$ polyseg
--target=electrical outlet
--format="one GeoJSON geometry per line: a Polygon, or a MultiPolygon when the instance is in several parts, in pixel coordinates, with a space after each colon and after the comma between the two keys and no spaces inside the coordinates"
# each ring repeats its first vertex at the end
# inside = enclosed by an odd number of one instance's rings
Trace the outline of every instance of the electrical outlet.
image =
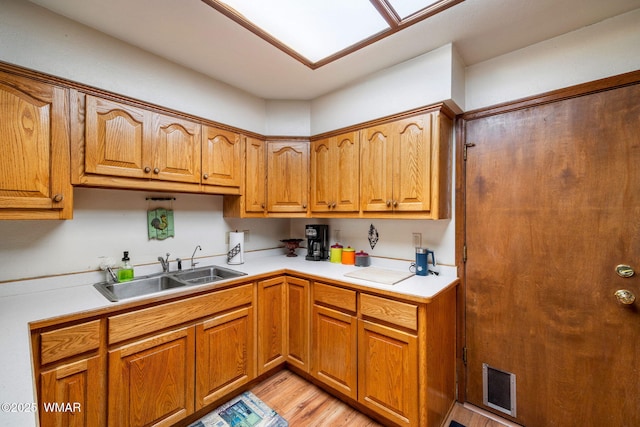
{"type": "Polygon", "coordinates": [[[244,242],[247,243],[250,241],[250,230],[246,229],[244,230],[242,230],[244,234],[244,242]]]}
{"type": "Polygon", "coordinates": [[[420,247],[422,247],[422,234],[418,232],[413,232],[412,235],[413,242],[413,246],[417,248],[420,247]]]}

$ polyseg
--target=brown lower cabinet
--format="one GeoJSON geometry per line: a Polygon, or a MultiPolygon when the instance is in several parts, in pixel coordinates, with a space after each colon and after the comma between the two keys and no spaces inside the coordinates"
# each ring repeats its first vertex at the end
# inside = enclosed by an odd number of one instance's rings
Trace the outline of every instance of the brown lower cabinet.
{"type": "Polygon", "coordinates": [[[287,365],[325,386],[330,391],[387,424],[433,427],[441,424],[455,400],[455,286],[450,287],[429,301],[413,300],[391,293],[376,294],[339,282],[315,281],[311,278],[278,275],[193,296],[164,300],[142,306],[73,315],[53,321],[33,322],[31,328],[39,404],[78,402],[83,411],[48,412],[39,410],[41,424],[51,426],[169,426],[236,394],[262,373],[287,365]]]}

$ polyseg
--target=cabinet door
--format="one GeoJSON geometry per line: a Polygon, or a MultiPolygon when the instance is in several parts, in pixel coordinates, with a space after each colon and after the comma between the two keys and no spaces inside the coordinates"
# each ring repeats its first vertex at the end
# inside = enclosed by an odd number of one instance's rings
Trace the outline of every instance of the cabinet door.
{"type": "Polygon", "coordinates": [[[359,211],[360,189],[360,163],[359,132],[351,132],[335,137],[334,159],[335,167],[335,192],[334,201],[332,204],[334,211],[346,212],[359,211]]]}
{"type": "Polygon", "coordinates": [[[93,357],[62,365],[41,373],[41,391],[39,412],[40,416],[40,424],[44,426],[74,427],[87,426],[105,426],[106,419],[102,401],[104,385],[103,369],[100,356],[93,357]]]}
{"type": "Polygon", "coordinates": [[[394,123],[396,139],[394,147],[394,158],[393,205],[395,211],[431,211],[431,181],[432,177],[431,164],[431,143],[432,113],[399,121],[394,123]]]}
{"type": "Polygon", "coordinates": [[[418,375],[418,358],[417,337],[398,330],[364,320],[359,320],[358,349],[358,401],[373,410],[381,414],[400,425],[418,425],[418,400],[419,396],[418,375]]]}
{"type": "Polygon", "coordinates": [[[366,211],[392,211],[393,191],[392,187],[393,179],[393,124],[387,124],[366,129],[361,132],[360,171],[360,186],[361,210],[366,211]]]}
{"type": "Polygon", "coordinates": [[[252,307],[246,307],[217,316],[196,325],[196,410],[200,409],[240,386],[252,380],[255,376],[254,321],[252,307]]]}
{"type": "Polygon", "coordinates": [[[313,342],[312,375],[317,379],[348,396],[357,399],[357,322],[354,316],[313,304],[313,342]]]}
{"type": "Polygon", "coordinates": [[[219,129],[209,126],[204,126],[202,145],[202,184],[207,185],[229,187],[240,187],[242,175],[241,170],[241,165],[242,147],[240,135],[236,133],[219,129]]]}
{"type": "Polygon", "coordinates": [[[154,154],[151,149],[150,141],[152,136],[151,126],[151,115],[142,109],[108,100],[86,95],[85,138],[85,169],[87,173],[138,178],[151,177],[152,166],[154,154]]]}
{"type": "Polygon", "coordinates": [[[327,139],[312,142],[311,159],[311,210],[315,212],[351,212],[359,210],[360,179],[359,138],[358,132],[351,132],[327,139]]]}
{"type": "Polygon", "coordinates": [[[291,277],[287,277],[286,281],[287,285],[287,329],[288,334],[287,345],[287,362],[299,368],[305,372],[309,372],[310,340],[311,334],[310,325],[311,321],[310,312],[310,285],[308,280],[291,277]]]}
{"type": "Polygon", "coordinates": [[[278,213],[307,213],[308,186],[309,148],[307,142],[268,142],[267,147],[267,170],[268,190],[267,199],[269,212],[278,213]]]}
{"type": "Polygon", "coordinates": [[[311,163],[310,186],[310,192],[311,210],[314,212],[327,212],[332,210],[332,204],[335,198],[335,176],[338,172],[337,168],[332,159],[334,150],[332,150],[333,143],[332,139],[325,139],[323,140],[315,141],[311,144],[310,165],[311,163]]]}
{"type": "Polygon", "coordinates": [[[152,150],[153,156],[150,163],[146,164],[145,167],[151,167],[153,178],[169,181],[196,183],[200,182],[201,155],[200,157],[201,124],[169,116],[153,114],[154,138],[152,144],[152,150]]]}
{"type": "Polygon", "coordinates": [[[0,157],[0,219],[66,219],[72,217],[72,189],[69,176],[68,92],[64,89],[4,73],[0,73],[0,141],[2,141],[2,153],[0,157]]]}
{"type": "Polygon", "coordinates": [[[286,321],[286,281],[284,276],[258,282],[258,374],[261,374],[278,365],[285,361],[286,349],[286,337],[285,333],[286,321]]]}
{"type": "Polygon", "coordinates": [[[266,152],[265,141],[247,137],[245,146],[246,151],[245,182],[245,211],[252,213],[264,213],[266,210],[266,152]]]}
{"type": "Polygon", "coordinates": [[[122,347],[109,351],[109,381],[108,416],[109,426],[169,426],[193,412],[194,406],[194,327],[192,326],[157,335],[122,347]]]}

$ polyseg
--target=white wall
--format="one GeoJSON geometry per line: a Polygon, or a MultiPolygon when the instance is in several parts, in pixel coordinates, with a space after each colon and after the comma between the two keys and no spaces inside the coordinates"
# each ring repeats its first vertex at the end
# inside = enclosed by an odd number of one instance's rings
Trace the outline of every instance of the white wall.
{"type": "MultiPolygon", "coordinates": [[[[461,67],[461,63],[454,60],[455,51],[453,45],[449,44],[440,48],[371,75],[344,88],[315,99],[311,102],[311,131],[314,135],[370,120],[451,99],[453,91],[452,70],[453,65],[461,67]]],[[[456,88],[456,94],[460,93],[456,88]]]]}
{"type": "Polygon", "coordinates": [[[640,10],[636,10],[581,29],[501,56],[469,67],[466,71],[466,107],[467,111],[546,92],[640,69],[640,10]]]}
{"type": "Polygon", "coordinates": [[[310,122],[311,118],[310,105],[309,101],[268,100],[266,103],[267,121],[267,125],[265,134],[271,136],[311,136],[311,131],[310,122]]]}
{"type": "Polygon", "coordinates": [[[437,262],[444,265],[455,266],[455,228],[453,220],[403,220],[381,219],[317,219],[307,220],[297,219],[291,221],[291,237],[305,239],[304,232],[305,224],[329,224],[330,244],[336,243],[336,230],[339,230],[341,245],[354,247],[357,251],[363,250],[372,256],[398,259],[411,260],[415,259],[415,250],[413,244],[412,233],[417,232],[422,234],[422,246],[434,250],[437,262]],[[369,228],[372,224],[378,232],[380,238],[372,250],[368,238],[369,228]]]}
{"type": "Polygon", "coordinates": [[[256,220],[252,219],[226,219],[222,217],[222,196],[187,194],[172,194],[177,199],[172,202],[156,202],[144,200],[149,196],[165,196],[147,192],[82,188],[75,188],[74,193],[74,219],[66,221],[0,221],[0,282],[14,279],[97,270],[100,256],[108,256],[120,261],[123,251],[128,250],[133,264],[138,265],[153,263],[159,264],[156,258],[169,252],[171,261],[176,258],[189,259],[197,244],[202,246],[196,257],[221,255],[227,253],[226,233],[237,229],[250,231],[245,246],[246,251],[277,247],[282,244],[278,241],[289,236],[289,222],[285,219],[256,220]],[[165,206],[174,210],[175,237],[162,240],[149,240],[147,229],[147,210],[165,206]]]}
{"type": "Polygon", "coordinates": [[[266,129],[266,116],[264,100],[185,68],[56,14],[24,0],[0,0],[0,60],[113,92],[181,111],[243,129],[264,134],[266,129]]]}

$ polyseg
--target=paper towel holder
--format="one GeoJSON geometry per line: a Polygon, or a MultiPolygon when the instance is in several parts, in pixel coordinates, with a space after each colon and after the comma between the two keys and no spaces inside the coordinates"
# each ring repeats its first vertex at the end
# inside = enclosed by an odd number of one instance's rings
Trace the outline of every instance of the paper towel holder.
{"type": "Polygon", "coordinates": [[[238,232],[237,230],[234,232],[229,232],[229,249],[227,253],[227,264],[244,264],[244,232],[238,232]]]}

